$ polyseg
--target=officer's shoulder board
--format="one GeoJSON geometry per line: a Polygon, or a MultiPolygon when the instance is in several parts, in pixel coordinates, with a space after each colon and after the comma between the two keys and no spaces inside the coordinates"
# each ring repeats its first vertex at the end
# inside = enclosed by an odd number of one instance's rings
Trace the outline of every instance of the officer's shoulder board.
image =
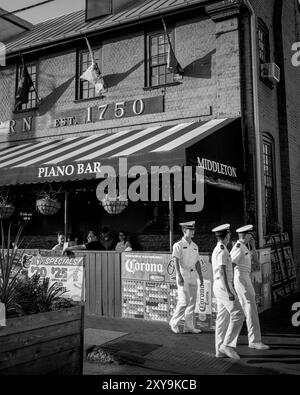
{"type": "Polygon", "coordinates": [[[182,239],[178,241],[178,245],[183,249],[187,249],[187,246],[184,246],[183,241],[182,239]]]}

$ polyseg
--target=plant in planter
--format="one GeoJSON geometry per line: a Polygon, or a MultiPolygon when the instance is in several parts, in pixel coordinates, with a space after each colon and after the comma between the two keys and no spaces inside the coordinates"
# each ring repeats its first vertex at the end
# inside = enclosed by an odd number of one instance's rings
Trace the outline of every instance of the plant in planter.
{"type": "Polygon", "coordinates": [[[0,191],[0,219],[6,219],[10,217],[14,212],[15,211],[15,207],[13,205],[9,200],[9,192],[7,189],[6,191],[2,188],[0,191]]]}
{"type": "Polygon", "coordinates": [[[21,241],[22,226],[20,226],[13,243],[11,233],[11,222],[8,228],[7,236],[6,238],[2,221],[1,222],[1,240],[0,263],[0,301],[5,304],[7,314],[14,312],[18,310],[18,304],[16,298],[16,285],[21,273],[22,269],[21,261],[22,253],[17,247],[21,241]]]}
{"type": "Polygon", "coordinates": [[[8,232],[6,237],[1,220],[0,280],[0,302],[5,303],[8,318],[5,326],[0,327],[0,375],[17,374],[28,375],[39,374],[81,374],[83,358],[83,307],[80,303],[61,298],[65,291],[55,283],[48,288],[48,279],[41,280],[38,276],[28,277],[26,270],[23,274],[22,259],[25,251],[18,248],[22,243],[21,236],[22,228],[18,229],[13,248],[6,248],[11,244],[11,225],[9,225],[8,232]]]}
{"type": "Polygon", "coordinates": [[[53,191],[52,187],[50,186],[48,191],[44,190],[41,191],[38,195],[36,203],[36,208],[41,214],[48,215],[52,215],[56,213],[60,209],[61,205],[61,204],[58,200],[58,195],[59,195],[61,191],[53,191]]]}
{"type": "Polygon", "coordinates": [[[76,305],[76,303],[69,299],[62,299],[62,295],[66,292],[63,287],[57,287],[55,282],[49,288],[49,278],[40,279],[39,275],[36,274],[30,278],[26,277],[18,281],[16,285],[16,299],[18,310],[21,315],[36,314],[38,313],[57,310],[61,308],[68,308],[76,305]]]}

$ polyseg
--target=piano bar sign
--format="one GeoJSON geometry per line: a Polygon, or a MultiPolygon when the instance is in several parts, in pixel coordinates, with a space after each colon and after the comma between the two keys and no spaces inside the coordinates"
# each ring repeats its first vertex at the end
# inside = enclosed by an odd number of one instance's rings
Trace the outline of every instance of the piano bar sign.
{"type": "Polygon", "coordinates": [[[219,162],[214,161],[204,158],[197,157],[197,162],[199,167],[203,168],[205,170],[212,171],[212,172],[224,175],[235,178],[237,178],[237,169],[234,167],[223,164],[219,162]]]}

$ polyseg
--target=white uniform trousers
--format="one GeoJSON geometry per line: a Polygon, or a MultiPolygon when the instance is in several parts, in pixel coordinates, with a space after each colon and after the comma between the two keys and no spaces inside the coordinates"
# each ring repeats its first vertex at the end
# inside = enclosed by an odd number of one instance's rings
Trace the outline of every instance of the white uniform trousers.
{"type": "Polygon", "coordinates": [[[194,328],[194,312],[196,303],[197,295],[197,275],[195,270],[192,271],[188,270],[183,270],[181,271],[184,281],[184,285],[182,286],[178,285],[178,278],[177,281],[177,304],[172,317],[169,323],[173,326],[177,327],[180,321],[184,318],[185,320],[185,328],[194,328]]]}
{"type": "Polygon", "coordinates": [[[230,301],[226,290],[224,289],[220,279],[214,280],[213,290],[214,294],[217,300],[217,315],[216,319],[215,340],[215,344],[216,352],[218,352],[221,345],[233,347],[235,348],[237,344],[237,340],[239,335],[242,328],[243,322],[245,317],[237,296],[232,287],[230,287],[235,297],[235,301],[230,301]]]}
{"type": "Polygon", "coordinates": [[[261,333],[258,313],[255,298],[255,293],[250,276],[250,273],[242,272],[235,270],[234,275],[234,286],[238,296],[241,305],[245,314],[248,333],[248,340],[249,344],[252,343],[261,342],[261,333]]]}

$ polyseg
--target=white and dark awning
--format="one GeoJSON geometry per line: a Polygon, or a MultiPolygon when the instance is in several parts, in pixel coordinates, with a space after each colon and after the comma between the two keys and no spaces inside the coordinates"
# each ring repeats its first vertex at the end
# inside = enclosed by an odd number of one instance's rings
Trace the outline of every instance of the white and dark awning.
{"type": "Polygon", "coordinates": [[[142,165],[148,168],[154,165],[159,166],[166,165],[170,166],[179,165],[203,165],[208,172],[218,172],[219,176],[230,177],[228,169],[243,165],[239,156],[235,154],[240,148],[241,135],[240,118],[226,118],[224,119],[215,119],[205,122],[183,123],[166,126],[157,126],[136,130],[130,129],[112,134],[96,134],[85,137],[74,137],[61,140],[45,140],[38,142],[16,145],[0,150],[0,185],[24,184],[87,179],[95,179],[100,166],[107,165],[118,166],[118,159],[124,157],[128,159],[128,166],[137,165],[142,165]],[[232,154],[228,155],[228,149],[232,149],[232,154]],[[214,135],[212,142],[207,139],[214,135]],[[218,139],[221,134],[222,130],[222,141],[218,139]],[[230,142],[226,147],[226,141],[230,142]],[[232,148],[231,144],[235,144],[232,148]]]}

